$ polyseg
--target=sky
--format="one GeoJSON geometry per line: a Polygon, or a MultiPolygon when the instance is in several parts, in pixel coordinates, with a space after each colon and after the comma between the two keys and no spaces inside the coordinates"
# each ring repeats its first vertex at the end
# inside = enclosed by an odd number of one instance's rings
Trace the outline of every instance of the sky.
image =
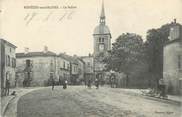
{"type": "MultiPolygon", "coordinates": [[[[1,12],[0,13],[0,37],[12,43],[17,46],[16,52],[24,52],[24,48],[27,47],[31,50],[28,51],[43,51],[45,44],[51,52],[60,53],[66,52],[67,54],[74,55],[85,56],[93,52],[93,33],[94,29],[99,23],[99,18],[101,10],[102,0],[1,0],[0,3],[1,12]],[[28,8],[28,6],[34,6],[34,8],[28,8]],[[45,7],[49,6],[49,8],[45,7]]],[[[146,36],[147,29],[158,28],[164,24],[172,22],[175,17],[178,23],[182,23],[182,0],[104,0],[105,11],[106,17],[106,23],[110,29],[112,37],[112,42],[114,42],[117,37],[123,33],[129,32],[134,33],[140,34],[145,41],[146,36]]]]}

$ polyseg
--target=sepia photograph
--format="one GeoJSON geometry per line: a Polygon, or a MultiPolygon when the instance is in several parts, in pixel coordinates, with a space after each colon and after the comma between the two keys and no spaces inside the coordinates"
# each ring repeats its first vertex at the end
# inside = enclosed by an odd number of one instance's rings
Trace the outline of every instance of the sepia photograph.
{"type": "Polygon", "coordinates": [[[182,0],[0,0],[0,80],[0,108],[0,117],[182,117],[182,0]]]}

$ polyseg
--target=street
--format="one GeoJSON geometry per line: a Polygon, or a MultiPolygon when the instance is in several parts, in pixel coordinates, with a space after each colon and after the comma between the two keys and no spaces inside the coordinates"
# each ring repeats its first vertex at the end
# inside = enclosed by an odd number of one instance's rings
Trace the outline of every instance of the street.
{"type": "Polygon", "coordinates": [[[89,89],[83,86],[68,86],[68,89],[64,90],[63,91],[62,87],[57,86],[52,92],[51,87],[47,87],[47,88],[34,91],[25,95],[21,97],[18,103],[18,111],[17,113],[18,117],[180,117],[180,106],[175,105],[157,101],[146,99],[141,96],[135,94],[130,92],[123,91],[122,89],[117,88],[111,89],[113,88],[102,87],[99,89],[95,89],[95,87],[89,89]]]}

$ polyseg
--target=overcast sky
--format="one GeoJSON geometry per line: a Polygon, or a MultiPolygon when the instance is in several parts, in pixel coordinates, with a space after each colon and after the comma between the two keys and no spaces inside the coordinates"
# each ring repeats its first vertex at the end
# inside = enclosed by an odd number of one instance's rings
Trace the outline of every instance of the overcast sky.
{"type": "MultiPolygon", "coordinates": [[[[17,46],[17,52],[23,52],[25,47],[30,48],[30,51],[42,51],[44,45],[47,45],[50,51],[57,52],[55,53],[65,52],[71,55],[75,54],[80,55],[86,55],[93,52],[93,31],[95,27],[99,24],[99,18],[101,10],[101,6],[102,2],[101,0],[1,0],[2,4],[1,5],[1,27],[0,31],[1,33],[1,37],[7,40],[17,46]],[[44,6],[59,6],[59,9],[54,8],[50,9],[25,9],[24,6],[31,6],[29,5],[44,6]],[[70,9],[64,9],[60,7],[69,6],[77,7],[70,9]]],[[[157,28],[164,24],[171,22],[175,17],[177,20],[177,22],[182,23],[182,0],[104,0],[105,5],[106,23],[109,27],[111,32],[112,38],[112,43],[121,33],[129,32],[136,33],[140,35],[145,39],[147,29],[157,28]]]]}

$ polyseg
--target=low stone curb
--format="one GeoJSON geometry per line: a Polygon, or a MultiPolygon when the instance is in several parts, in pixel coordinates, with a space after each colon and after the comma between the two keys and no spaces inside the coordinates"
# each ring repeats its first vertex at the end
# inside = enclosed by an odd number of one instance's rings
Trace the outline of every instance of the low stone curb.
{"type": "Polygon", "coordinates": [[[182,102],[180,101],[168,99],[164,99],[150,96],[144,95],[142,93],[132,92],[134,91],[127,92],[123,90],[124,92],[132,94],[130,93],[132,93],[138,96],[140,96],[146,99],[154,100],[155,101],[159,101],[165,103],[172,104],[180,106],[182,105],[182,102]]]}
{"type": "Polygon", "coordinates": [[[182,103],[182,102],[169,99],[163,99],[155,97],[145,96],[147,95],[142,95],[144,98],[153,100],[162,102],[176,105],[180,106],[182,103]]]}
{"type": "Polygon", "coordinates": [[[14,106],[13,110],[12,114],[13,112],[13,117],[17,117],[17,104],[20,98],[25,95],[31,92],[37,90],[45,88],[43,87],[39,88],[38,88],[27,90],[28,91],[23,91],[17,95],[12,98],[8,103],[5,108],[4,112],[3,113],[3,117],[9,117],[5,115],[8,110],[8,108],[7,110],[9,103],[10,105],[10,102],[14,100],[15,102],[14,101],[15,105],[15,108],[14,106]]]}
{"type": "Polygon", "coordinates": [[[1,113],[2,115],[0,116],[4,117],[5,111],[6,111],[9,104],[15,97],[16,96],[11,96],[11,97],[3,107],[0,108],[2,108],[1,113]]]}

